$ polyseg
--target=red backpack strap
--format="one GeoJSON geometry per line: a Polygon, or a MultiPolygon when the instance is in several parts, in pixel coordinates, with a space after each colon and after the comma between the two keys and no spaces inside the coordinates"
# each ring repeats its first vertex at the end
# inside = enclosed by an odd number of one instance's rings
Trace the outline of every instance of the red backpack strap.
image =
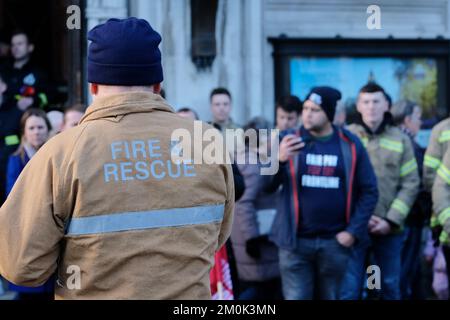
{"type": "MultiPolygon", "coordinates": [[[[296,229],[298,229],[299,221],[299,195],[297,181],[296,176],[296,172],[295,165],[296,167],[296,162],[292,156],[289,160],[289,168],[292,188],[293,194],[294,199],[293,199],[295,214],[295,221],[296,229]]],[[[301,132],[299,128],[297,131],[296,129],[296,135],[297,137],[301,137],[301,132]]]]}
{"type": "Polygon", "coordinates": [[[343,140],[350,145],[351,153],[351,160],[352,160],[349,180],[349,188],[347,196],[346,215],[346,219],[348,224],[350,222],[351,212],[351,207],[353,192],[353,184],[355,176],[356,170],[356,162],[357,158],[356,145],[349,138],[345,136],[341,129],[340,131],[339,129],[339,134],[342,140],[343,140]]]}

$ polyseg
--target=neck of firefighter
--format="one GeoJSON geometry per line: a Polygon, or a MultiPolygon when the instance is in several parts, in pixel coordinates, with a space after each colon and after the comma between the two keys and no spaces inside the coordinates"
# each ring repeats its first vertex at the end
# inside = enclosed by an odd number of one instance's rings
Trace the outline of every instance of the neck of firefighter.
{"type": "Polygon", "coordinates": [[[91,84],[91,92],[94,97],[94,99],[98,97],[98,98],[125,93],[134,92],[145,92],[149,93],[160,94],[161,90],[161,84],[157,84],[149,86],[119,86],[105,85],[91,84]]]}
{"type": "Polygon", "coordinates": [[[373,133],[377,132],[377,131],[380,127],[383,122],[384,118],[383,118],[372,121],[364,121],[366,125],[373,133]]]}

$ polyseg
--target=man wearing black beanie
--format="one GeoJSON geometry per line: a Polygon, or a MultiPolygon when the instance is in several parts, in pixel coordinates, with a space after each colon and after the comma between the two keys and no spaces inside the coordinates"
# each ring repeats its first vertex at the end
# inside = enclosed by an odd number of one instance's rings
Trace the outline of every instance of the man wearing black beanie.
{"type": "MultiPolygon", "coordinates": [[[[89,31],[88,78],[95,99],[77,127],[60,134],[43,147],[29,163],[0,212],[0,274],[16,285],[38,286],[57,272],[56,299],[207,299],[211,297],[209,275],[215,253],[230,236],[234,203],[233,171],[225,160],[219,164],[200,164],[187,160],[180,162],[172,161],[173,145],[172,134],[178,128],[194,137],[194,121],[179,117],[159,94],[163,77],[159,45],[162,37],[144,20],[131,18],[123,20],[112,19],[89,31]]],[[[202,124],[202,130],[214,129],[206,124],[202,124]]]]}
{"type": "Polygon", "coordinates": [[[340,286],[349,260],[351,247],[366,234],[368,220],[377,200],[376,179],[367,154],[358,138],[346,130],[332,125],[337,103],[341,98],[340,91],[329,87],[318,87],[311,90],[307,97],[303,106],[302,117],[303,127],[294,134],[287,134],[280,143],[280,171],[268,182],[267,191],[275,191],[283,184],[280,206],[272,230],[271,240],[278,245],[284,297],[289,300],[308,300],[316,298],[324,300],[334,300],[339,299],[340,286]]]}

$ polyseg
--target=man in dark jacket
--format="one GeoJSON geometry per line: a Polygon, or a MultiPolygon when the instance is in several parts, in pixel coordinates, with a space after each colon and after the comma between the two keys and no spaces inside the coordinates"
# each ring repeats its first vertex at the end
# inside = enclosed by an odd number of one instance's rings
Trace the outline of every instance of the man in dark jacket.
{"type": "Polygon", "coordinates": [[[4,203],[5,197],[6,170],[8,158],[18,147],[20,143],[20,121],[22,113],[11,101],[6,99],[5,93],[7,89],[7,86],[0,73],[0,206],[4,203]]]}
{"type": "Polygon", "coordinates": [[[29,108],[37,108],[46,109],[48,105],[48,79],[44,72],[34,65],[32,61],[32,55],[34,51],[34,46],[26,32],[18,31],[13,34],[11,41],[11,50],[13,61],[3,66],[4,79],[8,85],[8,97],[15,100],[19,109],[23,111],[29,108]]]}
{"type": "Polygon", "coordinates": [[[303,127],[294,134],[289,134],[282,139],[280,146],[280,170],[276,175],[268,178],[267,190],[274,191],[282,184],[282,194],[272,230],[271,239],[279,248],[280,268],[285,298],[289,300],[306,300],[316,298],[327,300],[339,299],[340,284],[345,272],[351,249],[355,242],[368,237],[367,225],[378,198],[376,178],[367,154],[359,139],[346,130],[332,126],[337,103],[341,98],[340,92],[330,87],[319,87],[313,89],[307,97],[303,107],[302,117],[303,127]]]}

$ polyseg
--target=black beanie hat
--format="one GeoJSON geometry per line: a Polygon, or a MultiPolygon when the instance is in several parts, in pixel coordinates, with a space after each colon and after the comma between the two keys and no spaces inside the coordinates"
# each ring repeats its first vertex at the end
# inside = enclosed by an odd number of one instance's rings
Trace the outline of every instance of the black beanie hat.
{"type": "Polygon", "coordinates": [[[341,92],[334,88],[328,87],[322,86],[324,87],[316,87],[312,89],[305,100],[309,100],[320,106],[326,114],[330,122],[333,122],[335,116],[337,103],[342,97],[341,92]]]}
{"type": "Polygon", "coordinates": [[[88,55],[88,82],[97,84],[125,86],[145,86],[157,84],[163,82],[163,74],[161,62],[161,53],[158,47],[162,39],[158,33],[154,31],[148,22],[144,20],[135,18],[122,19],[110,19],[105,23],[97,26],[88,33],[88,38],[91,42],[88,55]]]}

